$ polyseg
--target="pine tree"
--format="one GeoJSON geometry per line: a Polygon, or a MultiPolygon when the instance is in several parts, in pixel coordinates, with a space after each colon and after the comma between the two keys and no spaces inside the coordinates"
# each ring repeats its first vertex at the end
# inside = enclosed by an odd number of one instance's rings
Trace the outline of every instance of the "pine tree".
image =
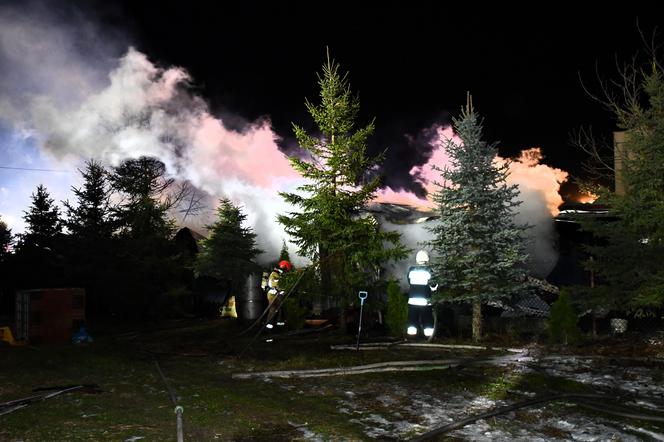
{"type": "Polygon", "coordinates": [[[5,262],[8,257],[10,253],[10,249],[13,239],[11,232],[7,225],[0,216],[0,263],[5,262]]]}
{"type": "Polygon", "coordinates": [[[560,292],[557,300],[552,305],[548,325],[548,339],[550,344],[575,344],[580,338],[580,332],[577,324],[578,316],[571,302],[569,292],[563,288],[560,292]]]}
{"type": "Polygon", "coordinates": [[[70,282],[86,289],[88,316],[106,312],[111,301],[109,289],[113,284],[113,233],[115,227],[111,202],[112,191],[108,177],[108,173],[99,162],[92,160],[86,162],[85,169],[80,171],[84,181],[81,188],[71,187],[76,198],[75,205],[67,201],[63,202],[67,212],[66,226],[70,234],[67,239],[68,245],[65,252],[67,262],[66,271],[70,282]]]}
{"type": "Polygon", "coordinates": [[[340,74],[338,64],[329,59],[329,55],[318,78],[320,90],[320,103],[312,104],[307,100],[305,104],[320,132],[320,136],[310,135],[301,127],[294,124],[294,132],[299,144],[309,155],[308,159],[290,157],[291,164],[308,182],[298,188],[299,193],[280,193],[288,203],[300,208],[301,212],[281,215],[277,218],[298,247],[300,255],[310,258],[319,268],[321,288],[325,294],[337,299],[344,305],[356,297],[356,289],[370,286],[383,263],[388,260],[406,257],[398,232],[382,232],[373,218],[360,216],[360,211],[372,200],[379,185],[379,177],[367,178],[369,174],[382,160],[383,156],[369,157],[367,153],[367,139],[374,130],[373,122],[360,129],[355,129],[360,100],[351,93],[347,77],[340,74]]]}
{"type": "Polygon", "coordinates": [[[488,144],[482,140],[482,127],[470,100],[460,117],[453,120],[455,132],[462,141],[444,140],[450,160],[450,167],[440,171],[442,182],[434,198],[441,216],[440,222],[430,229],[435,237],[430,243],[435,253],[432,268],[442,290],[438,290],[437,302],[443,294],[448,299],[471,301],[473,309],[472,331],[474,341],[480,340],[482,335],[482,303],[493,299],[509,297],[523,289],[524,274],[523,265],[527,257],[524,251],[522,236],[523,228],[514,224],[513,211],[519,204],[517,187],[507,185],[508,165],[499,165],[495,163],[497,152],[494,144],[488,144]]]}
{"type": "MultiPolygon", "coordinates": [[[[581,299],[582,304],[620,310],[661,308],[664,303],[664,270],[660,264],[664,259],[664,68],[656,59],[645,68],[629,65],[619,75],[625,83],[619,85],[617,93],[605,90],[606,95],[604,105],[613,112],[619,129],[626,131],[625,142],[619,152],[622,165],[616,173],[620,173],[625,190],[624,194],[617,193],[607,187],[601,187],[596,191],[601,197],[595,202],[608,205],[611,217],[601,219],[580,219],[583,229],[591,233],[596,240],[587,248],[591,258],[586,263],[588,268],[597,273],[597,287],[585,291],[581,299]]],[[[596,147],[587,140],[583,150],[599,155],[596,147]]]]}
{"type": "Polygon", "coordinates": [[[172,179],[166,178],[165,165],[156,158],[143,157],[136,159],[127,159],[114,168],[110,176],[111,186],[122,196],[122,202],[115,208],[114,215],[117,219],[118,230],[113,272],[117,275],[115,288],[118,294],[116,307],[123,313],[134,316],[150,314],[163,314],[173,310],[180,302],[172,299],[175,295],[181,298],[189,294],[184,287],[184,270],[172,239],[175,229],[175,223],[168,213],[170,206],[168,196],[169,188],[174,184],[172,179]]]}
{"type": "Polygon", "coordinates": [[[278,260],[280,263],[282,260],[291,261],[290,256],[288,249],[288,247],[285,240],[284,240],[282,244],[282,247],[278,260]]]}
{"type": "Polygon", "coordinates": [[[158,236],[164,238],[171,236],[175,228],[175,222],[167,215],[170,207],[167,191],[173,184],[175,180],[165,177],[166,171],[164,163],[153,157],[141,157],[139,158],[126,160],[113,170],[110,179],[113,188],[123,195],[125,201],[116,209],[116,214],[122,234],[137,238],[143,236],[158,236]]]}
{"type": "Polygon", "coordinates": [[[111,238],[114,229],[112,218],[112,207],[110,202],[112,191],[108,179],[108,173],[100,163],[90,159],[86,164],[85,169],[80,172],[84,180],[83,188],[71,187],[76,199],[76,206],[72,205],[69,201],[64,202],[67,213],[66,227],[71,234],[86,241],[95,241],[100,238],[111,238]]]}
{"type": "Polygon", "coordinates": [[[14,259],[15,269],[13,278],[17,287],[56,287],[65,283],[63,276],[64,271],[61,253],[65,248],[63,247],[62,222],[59,209],[54,203],[47,190],[43,185],[39,185],[35,193],[31,194],[32,202],[28,210],[24,212],[24,219],[26,223],[26,229],[24,233],[19,235],[14,259]]]}
{"type": "Polygon", "coordinates": [[[46,250],[53,250],[56,239],[62,232],[62,221],[60,217],[60,211],[58,207],[54,205],[54,201],[50,196],[46,188],[40,184],[37,188],[36,193],[31,194],[32,202],[30,207],[23,217],[26,223],[26,231],[21,238],[21,248],[28,248],[46,250]]]}
{"type": "Polygon", "coordinates": [[[212,225],[208,226],[209,232],[208,237],[200,242],[202,249],[195,260],[195,269],[198,274],[212,277],[227,282],[231,294],[238,294],[248,275],[258,269],[254,259],[263,251],[256,247],[256,235],[251,228],[242,226],[247,217],[239,207],[234,205],[227,199],[222,199],[217,210],[218,220],[212,225]]]}
{"type": "Polygon", "coordinates": [[[0,215],[0,275],[3,275],[0,279],[0,310],[6,310],[9,306],[7,301],[14,299],[14,293],[15,289],[14,282],[16,277],[16,273],[13,269],[13,257],[10,249],[13,242],[13,237],[9,228],[0,215]]]}

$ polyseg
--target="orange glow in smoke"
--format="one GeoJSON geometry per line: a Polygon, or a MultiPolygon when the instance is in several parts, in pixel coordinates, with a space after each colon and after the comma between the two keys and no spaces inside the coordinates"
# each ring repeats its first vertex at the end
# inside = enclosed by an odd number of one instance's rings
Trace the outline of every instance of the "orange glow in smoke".
{"type": "Polygon", "coordinates": [[[577,200],[579,203],[586,204],[590,204],[594,202],[598,197],[598,196],[590,192],[588,192],[578,195],[577,200]]]}

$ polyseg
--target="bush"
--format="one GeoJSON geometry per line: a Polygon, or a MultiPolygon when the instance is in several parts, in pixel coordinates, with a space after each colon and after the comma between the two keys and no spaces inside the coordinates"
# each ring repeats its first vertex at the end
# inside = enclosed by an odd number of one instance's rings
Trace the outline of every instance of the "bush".
{"type": "Polygon", "coordinates": [[[285,300],[283,307],[283,312],[286,323],[288,329],[295,330],[300,329],[304,326],[307,314],[307,309],[301,306],[299,300],[291,297],[285,300]]]}
{"type": "Polygon", "coordinates": [[[388,297],[387,304],[387,312],[385,320],[387,325],[389,334],[392,336],[403,337],[406,331],[408,312],[408,306],[406,297],[402,292],[399,285],[396,281],[393,280],[388,283],[387,290],[388,297]]]}
{"type": "Polygon", "coordinates": [[[552,304],[548,326],[548,339],[550,344],[563,344],[565,345],[577,343],[580,338],[580,332],[577,325],[578,317],[576,312],[571,302],[569,293],[566,289],[562,289],[557,300],[552,304]]]}

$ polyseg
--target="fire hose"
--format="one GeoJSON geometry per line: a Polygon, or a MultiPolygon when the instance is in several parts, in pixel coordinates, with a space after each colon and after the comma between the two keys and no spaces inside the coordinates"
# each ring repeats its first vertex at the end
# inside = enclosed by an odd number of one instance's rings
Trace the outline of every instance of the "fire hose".
{"type": "Polygon", "coordinates": [[[177,442],[184,442],[183,431],[183,418],[182,416],[184,411],[183,407],[178,404],[176,395],[165,377],[157,360],[154,361],[160,376],[166,387],[169,393],[171,400],[175,406],[174,411],[176,415],[176,428],[177,442]]]}
{"type": "MultiPolygon", "coordinates": [[[[285,295],[279,297],[280,301],[274,312],[272,316],[268,317],[268,319],[263,327],[258,333],[259,335],[265,327],[273,318],[278,312],[286,298],[290,295],[299,284],[304,275],[311,267],[311,265],[301,273],[295,283],[293,284],[285,295]]],[[[241,336],[253,329],[256,325],[260,324],[261,320],[269,313],[272,306],[268,305],[264,310],[260,316],[247,328],[238,334],[238,336],[241,336]]]]}
{"type": "MultiPolygon", "coordinates": [[[[294,290],[299,284],[305,274],[311,269],[337,255],[337,253],[333,253],[315,263],[313,263],[301,273],[294,284],[289,289],[284,296],[280,296],[278,305],[274,309],[273,313],[269,316],[266,321],[254,336],[247,346],[242,350],[238,356],[239,360],[247,350],[251,347],[274,317],[276,316],[288,297],[294,292],[294,290]]],[[[255,327],[270,310],[270,304],[255,322],[246,329],[237,335],[240,336],[246,333],[255,327]]]]}
{"type": "MultiPolygon", "coordinates": [[[[275,316],[276,316],[286,300],[293,292],[304,276],[313,266],[310,266],[301,273],[295,283],[290,288],[286,294],[278,298],[279,302],[272,313],[270,314],[265,322],[254,336],[247,346],[242,350],[238,356],[238,359],[242,357],[245,352],[249,349],[275,316]]],[[[244,333],[252,329],[270,310],[270,306],[268,306],[261,316],[246,330],[241,333],[244,333]]]]}
{"type": "Polygon", "coordinates": [[[625,407],[620,407],[625,411],[613,410],[605,406],[606,402],[614,402],[617,398],[613,396],[594,394],[562,393],[532,399],[507,406],[501,407],[482,413],[470,416],[456,422],[436,428],[409,440],[409,442],[421,442],[431,440],[441,435],[463,427],[479,420],[488,418],[503,414],[519,409],[543,403],[565,400],[571,401],[577,403],[577,405],[601,412],[621,417],[635,418],[653,422],[664,422],[664,415],[646,414],[634,411],[625,407]],[[601,400],[603,405],[596,405],[592,400],[601,400]]]}

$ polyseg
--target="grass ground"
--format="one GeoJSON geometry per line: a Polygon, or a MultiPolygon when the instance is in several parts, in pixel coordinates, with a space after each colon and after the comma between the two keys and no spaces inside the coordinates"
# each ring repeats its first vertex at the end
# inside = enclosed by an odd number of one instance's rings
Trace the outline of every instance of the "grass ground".
{"type": "MultiPolygon", "coordinates": [[[[60,385],[97,383],[104,392],[99,395],[73,391],[0,417],[0,441],[123,441],[127,440],[162,441],[175,440],[175,415],[169,393],[156,368],[156,359],[184,409],[185,441],[278,441],[305,440],[308,432],[327,440],[369,440],[365,428],[344,405],[351,402],[372,414],[381,415],[400,404],[386,402],[380,396],[387,391],[479,395],[500,400],[518,391],[544,392],[585,391],[586,386],[536,373],[515,377],[504,367],[469,367],[462,370],[433,371],[287,380],[235,380],[231,374],[252,371],[339,367],[397,360],[464,358],[477,356],[477,352],[415,349],[358,352],[329,350],[331,344],[353,344],[353,337],[332,332],[279,339],[271,344],[260,338],[241,358],[237,357],[248,344],[251,334],[238,338],[239,325],[228,320],[201,320],[167,324],[135,330],[91,330],[96,342],[91,344],[30,347],[0,347],[0,402],[29,396],[33,388],[60,385]]],[[[404,420],[419,421],[416,415],[405,406],[401,412],[404,420]]],[[[521,413],[525,423],[531,417],[521,413]]]]}

